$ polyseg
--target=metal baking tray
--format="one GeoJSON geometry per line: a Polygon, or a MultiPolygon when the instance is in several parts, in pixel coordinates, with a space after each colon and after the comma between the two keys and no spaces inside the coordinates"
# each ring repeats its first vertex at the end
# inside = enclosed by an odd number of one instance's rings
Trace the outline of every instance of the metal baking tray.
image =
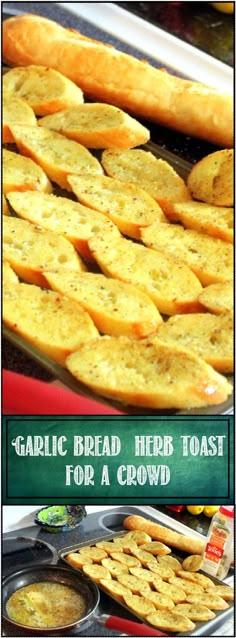
{"type": "MultiPolygon", "coordinates": [[[[234,601],[228,601],[229,606],[226,610],[220,611],[214,610],[215,616],[212,620],[205,622],[195,622],[195,628],[192,633],[186,632],[179,632],[174,635],[179,636],[210,636],[222,623],[226,621],[228,617],[233,613],[234,607],[234,601]]],[[[58,558],[75,571],[83,571],[68,563],[66,557],[69,553],[78,551],[80,548],[88,546],[90,547],[101,541],[113,540],[115,538],[119,538],[125,535],[128,530],[99,536],[89,540],[63,548],[58,551],[58,558]]],[[[98,583],[99,589],[107,595],[111,599],[127,611],[135,616],[136,619],[151,626],[145,619],[134,612],[120,600],[106,590],[103,586],[98,583]]],[[[182,561],[186,555],[182,552],[175,549],[172,553],[173,556],[182,561]]],[[[211,580],[217,585],[222,585],[222,581],[221,581],[211,575],[211,580]]],[[[203,573],[209,577],[207,573],[199,569],[199,573],[203,573]]],[[[173,636],[173,632],[164,632],[168,635],[173,636]]]]}
{"type": "MultiPolygon", "coordinates": [[[[39,365],[56,379],[62,383],[69,389],[87,398],[98,401],[102,404],[114,407],[122,413],[130,415],[158,416],[163,415],[168,415],[172,416],[177,415],[203,415],[207,416],[220,415],[228,415],[233,414],[233,390],[231,396],[223,403],[199,408],[175,410],[159,410],[132,406],[110,399],[108,399],[90,390],[89,387],[76,380],[69,371],[58,364],[48,357],[37,348],[29,343],[22,337],[9,328],[3,325],[3,337],[7,340],[14,346],[19,349],[34,362],[39,365]]],[[[192,164],[176,154],[151,141],[139,148],[147,150],[157,157],[167,161],[184,180],[191,170],[192,164]]],[[[73,194],[62,190],[54,184],[54,191],[57,195],[61,195],[74,198],[73,194]]],[[[4,19],[14,14],[6,10],[4,13],[4,19]]],[[[101,153],[92,150],[91,152],[99,158],[101,153]]],[[[230,382],[233,383],[233,375],[226,375],[230,382]]],[[[101,272],[97,266],[91,266],[98,272],[101,272]]],[[[3,66],[3,72],[7,71],[9,67],[3,66]]],[[[149,123],[144,123],[147,127],[149,123]]],[[[17,150],[15,146],[13,150],[17,150]]]]}

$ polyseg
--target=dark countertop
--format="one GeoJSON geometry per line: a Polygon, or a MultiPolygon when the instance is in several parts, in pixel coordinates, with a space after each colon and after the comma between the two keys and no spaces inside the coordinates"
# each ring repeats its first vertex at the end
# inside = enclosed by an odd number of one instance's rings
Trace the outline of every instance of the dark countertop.
{"type": "MultiPolygon", "coordinates": [[[[169,2],[117,2],[116,4],[150,21],[154,24],[187,41],[229,64],[233,65],[233,43],[234,21],[232,16],[218,13],[206,3],[196,2],[173,3],[169,2]]],[[[120,42],[113,37],[102,31],[86,21],[68,12],[53,2],[3,2],[1,6],[6,18],[9,14],[29,12],[36,13],[61,22],[65,26],[72,27],[79,30],[89,37],[102,40],[110,43],[124,51],[142,57],[144,56],[130,46],[120,42]]],[[[204,156],[216,150],[216,147],[203,141],[183,135],[153,124],[144,122],[149,128],[151,132],[151,139],[162,147],[190,162],[196,162],[204,156]]],[[[27,355],[3,337],[2,344],[2,368],[10,370],[46,381],[54,379],[49,373],[27,355]]],[[[159,66],[154,60],[153,65],[159,66]]]]}
{"type": "Polygon", "coordinates": [[[218,12],[207,2],[116,2],[121,8],[125,9],[163,29],[205,52],[217,59],[231,66],[234,66],[234,16],[218,12]]]}

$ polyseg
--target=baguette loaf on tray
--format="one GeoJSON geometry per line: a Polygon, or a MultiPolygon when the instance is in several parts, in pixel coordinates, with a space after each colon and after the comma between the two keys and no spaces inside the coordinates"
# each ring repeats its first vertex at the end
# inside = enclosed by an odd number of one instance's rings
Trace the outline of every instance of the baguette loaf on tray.
{"type": "Polygon", "coordinates": [[[126,529],[131,530],[141,530],[148,533],[151,537],[153,539],[160,541],[187,553],[190,554],[197,554],[201,555],[205,544],[204,540],[186,536],[164,527],[159,524],[140,516],[134,515],[126,517],[123,524],[126,529]]]}
{"type": "Polygon", "coordinates": [[[192,136],[198,137],[220,146],[233,148],[233,96],[224,94],[216,89],[200,83],[180,78],[163,70],[157,69],[148,63],[122,52],[111,46],[86,37],[72,29],[67,29],[55,22],[38,15],[25,14],[5,20],[3,24],[3,62],[16,66],[37,65],[47,65],[63,74],[79,86],[88,97],[120,107],[138,116],[192,136]]]}

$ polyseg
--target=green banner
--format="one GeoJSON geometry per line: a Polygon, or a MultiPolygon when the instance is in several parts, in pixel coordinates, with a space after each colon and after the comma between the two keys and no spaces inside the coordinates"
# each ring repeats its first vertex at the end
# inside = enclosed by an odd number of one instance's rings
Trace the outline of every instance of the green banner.
{"type": "Polygon", "coordinates": [[[4,417],[2,428],[2,494],[3,504],[38,504],[48,502],[62,503],[112,504],[137,503],[141,504],[182,503],[232,503],[234,499],[234,440],[233,417],[155,417],[121,416],[113,417],[79,416],[70,417],[4,417]]]}

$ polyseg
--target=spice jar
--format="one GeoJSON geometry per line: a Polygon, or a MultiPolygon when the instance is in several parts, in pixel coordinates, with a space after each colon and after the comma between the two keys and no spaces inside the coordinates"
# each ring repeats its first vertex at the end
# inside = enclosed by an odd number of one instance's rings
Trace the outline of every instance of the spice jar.
{"type": "Polygon", "coordinates": [[[232,550],[234,535],[234,506],[221,506],[212,519],[209,529],[205,548],[203,552],[203,558],[204,562],[202,568],[204,570],[209,574],[223,580],[226,576],[228,572],[232,558],[232,550]]]}

